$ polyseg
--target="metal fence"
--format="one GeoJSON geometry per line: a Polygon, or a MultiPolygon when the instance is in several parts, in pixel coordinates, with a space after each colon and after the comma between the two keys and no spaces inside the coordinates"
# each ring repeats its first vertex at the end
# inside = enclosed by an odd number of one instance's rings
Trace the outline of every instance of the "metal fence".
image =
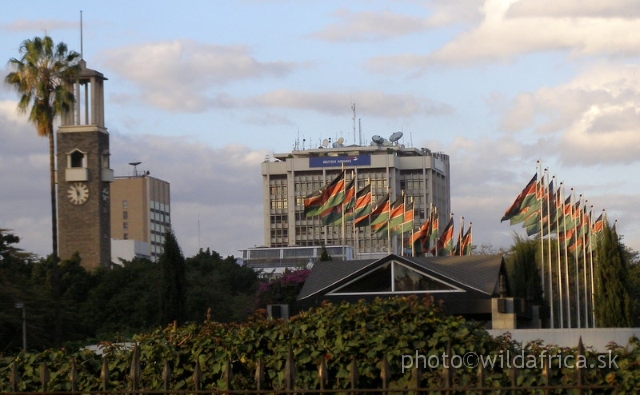
{"type": "MultiPolygon", "coordinates": [[[[603,384],[603,380],[587,376],[585,368],[564,369],[544,364],[534,383],[525,382],[522,370],[512,367],[499,373],[500,378],[496,379],[496,372],[488,370],[480,363],[472,376],[449,365],[437,370],[424,372],[417,362],[411,368],[411,379],[400,384],[392,379],[392,373],[386,357],[380,361],[376,388],[362,388],[357,361],[353,359],[348,369],[348,377],[342,377],[338,385],[336,377],[330,377],[326,361],[322,359],[317,365],[317,379],[314,388],[301,388],[296,385],[297,372],[293,351],[289,347],[280,382],[266,384],[263,358],[257,359],[251,385],[235,388],[233,380],[234,374],[231,361],[226,361],[217,386],[203,385],[202,372],[198,359],[193,364],[188,389],[176,388],[172,375],[173,370],[169,361],[163,360],[161,382],[152,389],[141,381],[141,360],[139,347],[135,347],[132,352],[126,381],[117,386],[112,386],[108,355],[103,356],[99,377],[99,389],[91,390],[80,388],[80,379],[75,359],[71,360],[67,369],[61,372],[52,372],[44,361],[39,366],[40,389],[34,391],[20,392],[20,378],[17,362],[11,365],[8,394],[169,394],[342,394],[346,395],[367,394],[423,395],[432,394],[616,394],[621,390],[613,384],[603,384]],[[50,390],[51,378],[55,376],[59,381],[60,375],[65,375],[68,390],[50,390]]],[[[586,356],[581,339],[575,356],[586,356]]],[[[157,361],[142,361],[143,365],[157,361]]]]}

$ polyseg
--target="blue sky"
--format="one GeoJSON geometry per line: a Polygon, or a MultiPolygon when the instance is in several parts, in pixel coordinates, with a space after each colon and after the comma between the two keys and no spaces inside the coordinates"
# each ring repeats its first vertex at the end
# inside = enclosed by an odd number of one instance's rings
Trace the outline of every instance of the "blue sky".
{"type": "MultiPolygon", "coordinates": [[[[0,14],[0,63],[17,56],[22,40],[46,33],[80,52],[79,11],[83,11],[83,55],[89,67],[105,73],[106,124],[111,135],[112,166],[118,176],[129,174],[128,161],[143,161],[140,167],[171,183],[173,219],[176,234],[186,256],[208,247],[224,255],[238,255],[238,249],[263,245],[260,164],[268,155],[290,151],[297,139],[305,139],[307,147],[327,138],[344,137],[348,145],[354,142],[351,103],[355,103],[365,145],[374,133],[386,137],[398,130],[405,132],[401,143],[447,153],[451,160],[452,205],[455,216],[473,222],[474,244],[507,247],[518,228],[498,220],[536,170],[537,159],[568,188],[585,197],[597,215],[605,208],[631,248],[640,249],[638,203],[640,85],[638,59],[640,52],[640,4],[634,1],[525,0],[405,1],[244,1],[135,2],[21,1],[0,14]]],[[[42,255],[50,252],[47,145],[15,110],[17,95],[0,83],[0,223],[0,228],[10,228],[22,238],[21,248],[42,255]]]]}

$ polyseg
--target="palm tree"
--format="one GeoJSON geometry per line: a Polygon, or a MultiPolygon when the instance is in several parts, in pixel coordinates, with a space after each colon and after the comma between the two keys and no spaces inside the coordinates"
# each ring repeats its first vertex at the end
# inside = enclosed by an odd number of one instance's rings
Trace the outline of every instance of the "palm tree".
{"type": "Polygon", "coordinates": [[[29,121],[35,125],[39,136],[49,138],[50,169],[53,257],[55,265],[58,261],[55,168],[54,135],[53,122],[55,117],[73,109],[74,95],[71,87],[79,71],[80,54],[74,51],[68,51],[66,44],[61,42],[56,45],[48,35],[42,38],[36,37],[32,40],[24,40],[19,49],[20,59],[13,58],[9,60],[8,65],[12,70],[5,78],[5,82],[11,86],[19,93],[20,97],[17,107],[18,111],[23,114],[28,113],[29,121]]]}

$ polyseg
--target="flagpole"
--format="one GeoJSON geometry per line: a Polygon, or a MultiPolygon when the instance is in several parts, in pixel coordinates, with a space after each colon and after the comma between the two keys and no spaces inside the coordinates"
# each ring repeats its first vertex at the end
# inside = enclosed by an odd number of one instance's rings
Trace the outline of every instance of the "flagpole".
{"type": "MultiPolygon", "coordinates": [[[[559,311],[560,315],[559,320],[560,324],[560,328],[564,328],[564,300],[562,280],[562,274],[560,254],[560,244],[559,237],[556,237],[557,247],[557,273],[559,300],[559,311]]],[[[557,235],[559,235],[558,226],[558,198],[561,197],[560,193],[560,187],[554,195],[554,210],[553,212],[555,217],[556,223],[555,227],[557,235]]],[[[551,211],[549,211],[549,227],[551,227],[551,211]]],[[[549,233],[549,247],[551,246],[551,230],[549,233]]],[[[553,176],[554,180],[555,180],[556,176],[553,176]]],[[[551,247],[549,249],[551,254],[551,247]]]]}
{"type": "Polygon", "coordinates": [[[354,259],[357,259],[357,252],[359,248],[358,238],[358,234],[355,225],[355,218],[359,187],[358,186],[358,178],[357,167],[354,168],[355,173],[354,190],[354,200],[351,218],[351,222],[352,234],[354,246],[354,259]]]}
{"type": "MultiPolygon", "coordinates": [[[[544,259],[542,259],[540,267],[541,267],[541,282],[543,297],[545,300],[549,300],[546,297],[545,276],[544,259]]],[[[536,200],[538,196],[538,191],[544,179],[544,174],[543,176],[541,166],[541,162],[539,159],[537,162],[538,167],[537,172],[537,174],[541,175],[540,180],[536,182],[536,200]]]]}
{"type": "MultiPolygon", "coordinates": [[[[469,239],[468,243],[469,247],[469,253],[468,255],[473,255],[471,254],[472,248],[472,221],[471,223],[470,221],[468,230],[469,234],[469,239]]],[[[465,248],[466,250],[466,246],[465,244],[465,248]]],[[[464,254],[467,255],[466,253],[464,254]]]]}
{"type": "MultiPolygon", "coordinates": [[[[345,174],[343,185],[343,201],[341,205],[342,218],[341,221],[341,230],[343,255],[344,257],[344,247],[346,243],[346,235],[345,212],[345,206],[344,197],[346,197],[346,176],[345,174]]],[[[342,170],[344,173],[344,161],[342,164],[342,170]]],[[[352,172],[352,180],[353,178],[353,170],[352,172]]]]}
{"type": "MultiPolygon", "coordinates": [[[[542,199],[540,211],[540,237],[541,257],[541,261],[543,268],[545,264],[544,232],[543,211],[545,200],[548,202],[548,194],[546,193],[547,187],[544,183],[547,183],[548,174],[547,173],[549,169],[545,168],[541,186],[542,192],[542,199]]],[[[555,328],[555,319],[553,295],[552,273],[551,268],[551,264],[549,261],[548,282],[548,290],[550,313],[550,328],[555,328]]]]}
{"type": "MultiPolygon", "coordinates": [[[[587,252],[586,239],[583,230],[582,235],[582,276],[584,279],[584,318],[585,328],[589,328],[589,296],[588,291],[589,285],[587,282],[587,252]]],[[[580,221],[580,224],[584,230],[585,210],[589,201],[588,199],[585,199],[584,204],[584,209],[580,210],[582,217],[582,221],[580,221]]]]}
{"type": "MultiPolygon", "coordinates": [[[[391,253],[391,246],[390,227],[391,207],[391,200],[390,198],[389,205],[389,214],[387,220],[387,227],[386,225],[387,231],[387,237],[388,253],[391,253]]],[[[395,198],[394,201],[395,203],[395,198]]]]}
{"type": "MultiPolygon", "coordinates": [[[[593,319],[593,324],[594,329],[596,327],[595,310],[595,281],[592,285],[592,296],[594,301],[593,303],[594,309],[592,309],[593,319]]],[[[602,211],[602,218],[603,224],[607,224],[608,227],[608,222],[607,218],[606,211],[604,208],[602,211]]],[[[598,244],[596,239],[596,243],[595,245],[597,250],[598,244]]],[[[594,273],[594,279],[595,277],[595,271],[594,273]]],[[[596,259],[596,264],[598,263],[596,259]]]]}
{"type": "MultiPolygon", "coordinates": [[[[576,311],[577,315],[577,327],[581,329],[581,318],[580,295],[579,267],[578,255],[577,252],[577,247],[574,253],[575,263],[576,285],[576,297],[577,307],[576,311]]],[[[573,224],[575,229],[572,236],[575,240],[576,245],[577,243],[577,228],[578,224],[574,222],[573,224]]],[[[574,218],[573,212],[576,208],[572,203],[572,222],[575,221],[574,218]]],[[[579,208],[582,203],[582,195],[579,195],[579,208]]]]}
{"type": "Polygon", "coordinates": [[[564,253],[565,275],[565,283],[567,299],[567,320],[568,328],[572,328],[571,315],[571,301],[569,281],[569,268],[568,264],[567,241],[567,234],[565,214],[565,200],[564,185],[562,185],[562,192],[561,196],[562,202],[562,224],[564,235],[563,241],[564,247],[564,253]]]}
{"type": "Polygon", "coordinates": [[[464,216],[461,216],[461,226],[458,238],[458,242],[459,254],[457,255],[462,255],[462,241],[464,229],[464,216]]]}
{"type": "Polygon", "coordinates": [[[593,243],[592,220],[593,204],[591,207],[589,218],[589,230],[588,228],[589,236],[589,252],[591,283],[591,296],[592,328],[595,328],[595,308],[594,285],[594,278],[593,249],[593,243]]]}
{"type": "Polygon", "coordinates": [[[434,249],[435,253],[434,256],[438,256],[438,241],[440,236],[439,229],[440,228],[439,223],[439,213],[436,212],[438,216],[438,227],[436,228],[437,232],[436,235],[438,236],[435,238],[435,242],[434,249]]]}
{"type": "MultiPolygon", "coordinates": [[[[549,219],[547,219],[547,262],[548,266],[549,288],[550,299],[551,309],[551,327],[556,329],[555,320],[555,309],[553,279],[553,273],[551,255],[551,245],[549,223],[549,219]]],[[[550,199],[550,190],[553,185],[549,185],[548,179],[549,177],[547,174],[547,183],[545,197],[547,209],[547,216],[549,215],[550,199]]],[[[545,235],[545,227],[543,222],[541,233],[543,240],[545,235]]],[[[544,222],[543,215],[540,220],[544,222]]]]}

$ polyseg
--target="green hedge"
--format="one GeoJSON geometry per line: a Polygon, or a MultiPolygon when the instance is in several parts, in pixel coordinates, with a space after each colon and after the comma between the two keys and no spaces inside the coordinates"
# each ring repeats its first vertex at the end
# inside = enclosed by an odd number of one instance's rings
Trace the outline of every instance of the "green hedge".
{"type": "MultiPolygon", "coordinates": [[[[389,386],[395,388],[412,388],[411,369],[403,369],[403,355],[431,357],[441,362],[443,353],[460,356],[470,353],[480,356],[498,358],[507,356],[574,355],[576,350],[532,343],[522,347],[507,337],[492,338],[483,328],[482,324],[466,321],[462,318],[444,315],[433,303],[431,298],[399,297],[352,304],[323,304],[286,321],[269,319],[259,315],[242,324],[223,324],[211,321],[178,327],[172,326],[136,336],[141,364],[141,388],[151,390],[162,390],[164,362],[168,361],[172,371],[171,387],[175,390],[193,389],[193,375],[197,360],[201,371],[202,389],[225,389],[224,370],[228,360],[234,369],[230,389],[255,389],[254,375],[258,360],[262,359],[264,366],[264,388],[282,388],[288,348],[293,351],[297,373],[295,383],[296,388],[319,389],[318,366],[323,359],[328,369],[329,382],[326,388],[349,388],[350,365],[355,359],[359,375],[358,388],[381,388],[380,370],[385,357],[390,370],[389,386]]],[[[70,354],[63,350],[51,350],[38,354],[21,353],[14,356],[0,356],[0,392],[10,391],[10,371],[15,363],[20,379],[18,391],[36,391],[41,389],[40,378],[41,365],[45,361],[50,373],[49,390],[71,390],[69,379],[71,358],[75,359],[80,391],[97,391],[101,389],[100,372],[103,358],[88,350],[70,354]]],[[[576,383],[578,370],[563,366],[553,357],[546,380],[541,363],[514,371],[503,365],[486,370],[483,383],[478,383],[478,368],[465,366],[455,369],[456,383],[460,385],[509,386],[514,379],[517,385],[542,385],[547,381],[555,386],[576,383]]],[[[633,338],[630,349],[612,347],[612,353],[618,366],[583,370],[584,381],[594,384],[619,384],[631,391],[640,383],[638,342],[633,338]]],[[[109,367],[109,388],[114,390],[131,388],[128,380],[132,351],[116,344],[102,343],[109,367]]],[[[442,364],[423,369],[423,386],[439,382],[443,368],[442,364]]],[[[585,355],[587,365],[598,363],[598,355],[587,348],[585,355]]]]}

